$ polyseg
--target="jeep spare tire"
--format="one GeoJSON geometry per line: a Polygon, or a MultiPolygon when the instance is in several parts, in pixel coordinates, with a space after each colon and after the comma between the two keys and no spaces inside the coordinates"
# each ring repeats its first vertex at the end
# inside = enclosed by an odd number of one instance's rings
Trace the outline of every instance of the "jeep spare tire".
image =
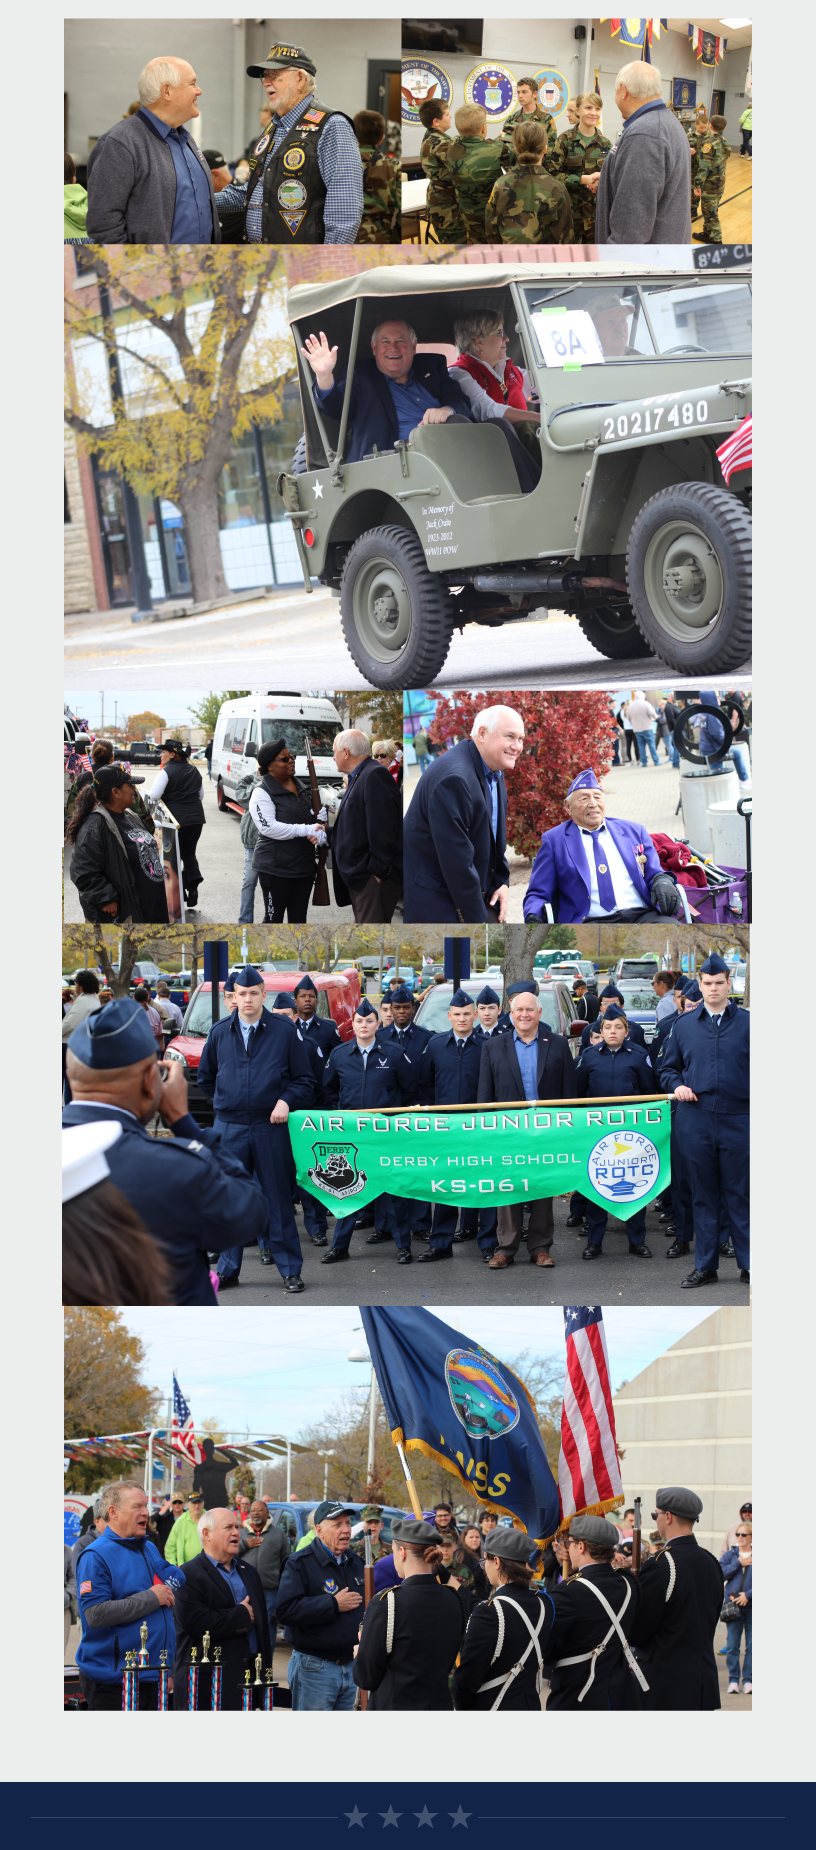
{"type": "Polygon", "coordinates": [[[613,660],[647,657],[652,656],[652,649],[645,639],[638,626],[631,608],[617,609],[611,606],[600,606],[589,612],[578,613],[577,620],[585,637],[598,652],[613,660]]]}
{"type": "Polygon", "coordinates": [[[421,543],[413,531],[391,525],[368,530],[351,546],[343,567],[340,589],[341,620],[346,642],[353,660],[369,682],[377,688],[424,688],[437,674],[447,658],[457,608],[446,586],[428,568],[421,543]]]}
{"type": "Polygon", "coordinates": [[[661,490],[647,501],[632,524],[627,553],[627,584],[638,626],[655,655],[675,669],[695,674],[729,671],[742,667],[751,653],[752,534],[750,517],[735,496],[723,489],[704,483],[686,483],[661,490]]]}

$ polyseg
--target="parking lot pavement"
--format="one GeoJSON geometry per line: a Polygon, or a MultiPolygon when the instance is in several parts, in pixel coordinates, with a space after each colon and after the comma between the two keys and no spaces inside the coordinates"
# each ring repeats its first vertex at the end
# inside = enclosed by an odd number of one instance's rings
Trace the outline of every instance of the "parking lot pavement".
{"type": "MultiPolygon", "coordinates": [[[[240,839],[240,816],[234,811],[219,812],[215,781],[208,778],[206,764],[202,761],[195,766],[202,772],[202,792],[206,821],[198,846],[198,860],[204,877],[201,885],[199,906],[190,917],[197,923],[232,923],[238,920],[244,860],[244,849],[240,839]]],[[[330,906],[320,908],[309,907],[309,923],[331,925],[353,923],[352,907],[338,908],[334,902],[331,872],[329,867],[330,906]]],[[[64,915],[66,923],[82,923],[83,915],[77,891],[69,876],[70,849],[66,854],[64,915]]],[[[263,910],[261,890],[257,886],[254,904],[255,923],[261,923],[263,910]]],[[[147,792],[158,773],[158,767],[151,766],[146,769],[147,792]]]]}
{"type": "MultiPolygon", "coordinates": [[[[314,1248],[304,1230],[300,1209],[296,1216],[303,1252],[304,1294],[289,1298],[276,1267],[263,1267],[257,1246],[245,1248],[239,1286],[223,1294],[222,1307],[303,1302],[356,1306],[362,1303],[443,1305],[580,1302],[589,1285],[610,1303],[653,1306],[686,1302],[689,1294],[681,1292],[681,1280],[692,1270],[692,1258],[666,1261],[668,1241],[653,1209],[647,1212],[647,1243],[655,1256],[650,1261],[630,1258],[624,1224],[610,1218],[602,1258],[591,1265],[580,1258],[586,1238],[580,1230],[567,1229],[568,1198],[554,1201],[555,1237],[553,1247],[554,1269],[531,1266],[523,1243],[512,1268],[494,1271],[484,1264],[475,1241],[454,1245],[452,1259],[425,1266],[398,1266],[393,1244],[366,1245],[372,1226],[354,1232],[348,1261],[323,1268],[321,1261],[328,1248],[314,1248]]],[[[748,1306],[751,1287],[740,1283],[736,1261],[723,1258],[719,1284],[703,1288],[704,1301],[712,1310],[725,1305],[748,1306]]],[[[413,1256],[427,1250],[427,1243],[414,1237],[413,1256]]],[[[329,1216],[329,1246],[334,1222],[329,1216]]]]}
{"type": "MultiPolygon", "coordinates": [[[[145,670],[150,671],[150,683],[177,691],[192,686],[267,685],[271,674],[276,685],[313,687],[317,667],[322,687],[361,690],[370,685],[352,662],[341,629],[338,599],[319,585],[309,594],[290,586],[254,602],[199,616],[133,625],[129,612],[97,612],[65,617],[65,670],[71,685],[145,687],[145,670]]],[[[613,662],[597,653],[583,635],[575,618],[556,612],[534,612],[523,620],[492,629],[472,624],[454,635],[448,658],[434,683],[438,687],[603,687],[667,679],[682,687],[683,678],[652,657],[613,662]]],[[[714,686],[717,677],[697,677],[694,686],[714,686]]],[[[733,672],[740,678],[752,672],[748,662],[733,672]]]]}

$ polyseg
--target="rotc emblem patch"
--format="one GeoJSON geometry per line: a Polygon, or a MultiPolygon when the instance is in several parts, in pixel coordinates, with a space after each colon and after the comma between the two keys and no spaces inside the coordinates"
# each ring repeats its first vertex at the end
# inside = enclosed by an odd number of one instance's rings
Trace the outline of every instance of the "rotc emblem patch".
{"type": "Polygon", "coordinates": [[[661,1172],[659,1152],[649,1138],[635,1131],[621,1130],[609,1134],[596,1143],[589,1155],[587,1166],[589,1179],[596,1192],[608,1201],[636,1201],[652,1191],[661,1172]]]}
{"type": "Polygon", "coordinates": [[[451,1351],[445,1360],[445,1376],[452,1405],[457,1418],[471,1437],[488,1439],[506,1435],[518,1422],[520,1415],[518,1403],[495,1365],[479,1352],[464,1350],[451,1351]]]}
{"type": "Polygon", "coordinates": [[[321,110],[313,110],[306,111],[302,119],[306,122],[318,123],[324,119],[326,112],[321,110]]]}
{"type": "Polygon", "coordinates": [[[339,1199],[344,1199],[359,1193],[366,1184],[367,1176],[357,1168],[357,1147],[351,1143],[339,1142],[325,1142],[312,1146],[315,1167],[308,1171],[309,1178],[315,1185],[339,1199]]]}
{"type": "Polygon", "coordinates": [[[283,167],[289,171],[297,171],[305,162],[305,153],[302,147],[292,147],[287,150],[283,157],[283,167]]]}
{"type": "Polygon", "coordinates": [[[307,190],[300,180],[290,179],[283,182],[278,189],[277,198],[281,211],[281,215],[291,234],[295,235],[306,214],[307,190]]]}

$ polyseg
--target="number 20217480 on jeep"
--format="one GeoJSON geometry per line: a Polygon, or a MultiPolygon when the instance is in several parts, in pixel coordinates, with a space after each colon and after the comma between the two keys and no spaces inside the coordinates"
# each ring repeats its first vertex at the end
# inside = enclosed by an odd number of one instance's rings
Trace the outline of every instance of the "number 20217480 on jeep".
{"type": "Polygon", "coordinates": [[[751,296],[747,271],[683,272],[619,265],[395,266],[289,291],[289,314],[298,355],[305,441],[278,486],[293,525],[307,591],[315,578],[338,592],[347,647],[364,677],[379,688],[426,686],[444,664],[454,629],[469,623],[495,626],[543,608],[574,614],[590,644],[612,660],[652,656],[682,674],[715,674],[745,666],[751,643],[751,475],[742,468],[725,481],[716,451],[751,412],[750,348],[751,296]],[[511,359],[525,370],[529,401],[541,414],[529,440],[541,473],[532,492],[523,493],[508,445],[492,421],[419,425],[407,440],[345,462],[354,421],[354,379],[378,322],[402,318],[416,333],[420,347],[453,348],[456,318],[482,308],[502,315],[511,359]],[[329,421],[320,408],[302,343],[322,331],[338,352],[336,385],[342,389],[342,416],[329,421]]]}

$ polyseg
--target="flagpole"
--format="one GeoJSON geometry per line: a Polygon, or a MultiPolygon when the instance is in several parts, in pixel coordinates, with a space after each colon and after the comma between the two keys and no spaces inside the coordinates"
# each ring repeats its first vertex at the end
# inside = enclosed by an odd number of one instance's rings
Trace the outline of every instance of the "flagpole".
{"type": "Polygon", "coordinates": [[[403,1445],[400,1441],[394,1441],[401,1463],[411,1504],[417,1519],[422,1520],[423,1513],[421,1505],[403,1445]]]}

